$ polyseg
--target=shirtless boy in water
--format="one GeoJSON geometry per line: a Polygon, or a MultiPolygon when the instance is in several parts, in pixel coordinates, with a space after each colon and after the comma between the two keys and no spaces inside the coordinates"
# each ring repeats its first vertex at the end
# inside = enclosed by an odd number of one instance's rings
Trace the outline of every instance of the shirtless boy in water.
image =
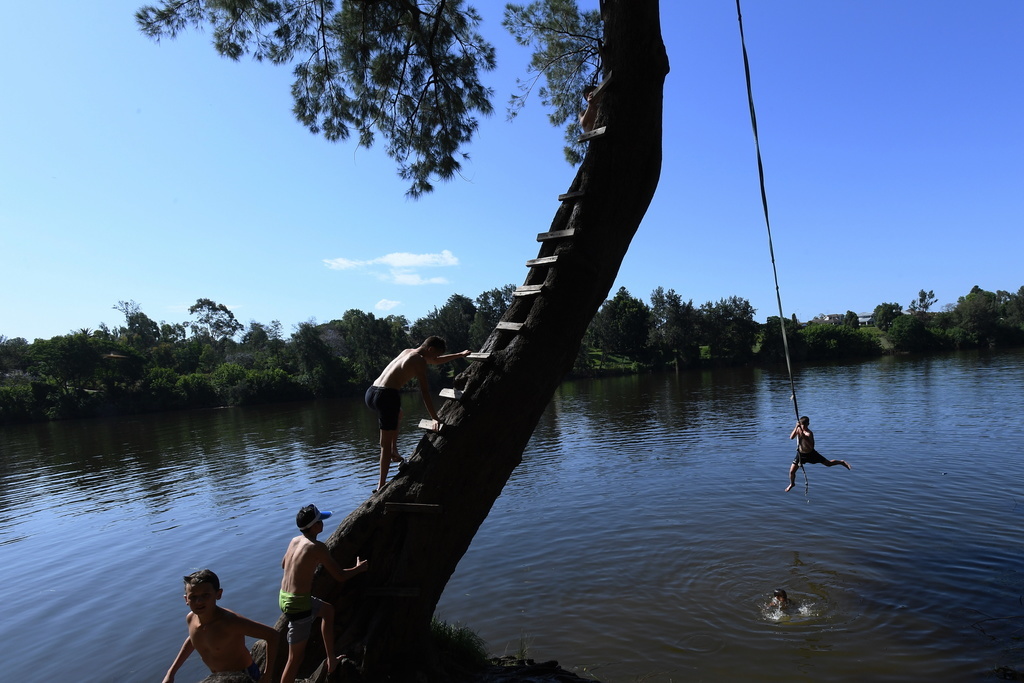
{"type": "Polygon", "coordinates": [[[789,438],[798,438],[797,452],[789,471],[789,484],[784,491],[788,492],[795,486],[795,477],[798,467],[803,464],[822,464],[828,467],[840,464],[850,471],[851,467],[845,460],[830,460],[825,458],[815,450],[814,434],[809,427],[809,420],[808,416],[801,416],[789,438]]]}
{"type": "Polygon", "coordinates": [[[189,633],[172,665],[163,679],[163,683],[173,683],[176,674],[193,651],[197,651],[212,673],[245,671],[253,681],[273,681],[273,666],[277,648],[278,634],[274,628],[245,618],[216,604],[223,592],[216,574],[207,568],[184,577],[185,587],[185,601],[191,610],[186,619],[189,633]],[[254,662],[245,642],[246,636],[266,641],[266,660],[262,670],[254,662]]]}
{"type": "Polygon", "coordinates": [[[341,583],[368,569],[367,561],[356,558],[356,564],[348,569],[341,568],[334,559],[326,545],[315,537],[325,528],[322,520],[331,516],[331,512],[318,510],[315,505],[306,505],[296,514],[296,523],[302,533],[292,539],[282,561],[283,575],[279,597],[279,605],[288,622],[287,640],[289,650],[288,659],[281,677],[281,683],[294,683],[301,662],[311,633],[313,619],[322,618],[321,628],[327,660],[328,672],[332,672],[343,657],[334,657],[334,609],[332,605],[311,595],[314,574],[319,565],[323,565],[329,574],[341,583]]]}
{"type": "Polygon", "coordinates": [[[400,463],[404,461],[397,451],[398,426],[401,415],[400,390],[413,378],[417,379],[423,402],[433,421],[432,430],[437,431],[440,427],[440,422],[434,407],[427,378],[427,366],[440,364],[470,355],[470,350],[444,355],[447,346],[444,340],[435,336],[430,336],[417,348],[404,350],[389,363],[365,394],[365,404],[379,415],[380,472],[377,491],[385,485],[390,463],[400,463]]]}

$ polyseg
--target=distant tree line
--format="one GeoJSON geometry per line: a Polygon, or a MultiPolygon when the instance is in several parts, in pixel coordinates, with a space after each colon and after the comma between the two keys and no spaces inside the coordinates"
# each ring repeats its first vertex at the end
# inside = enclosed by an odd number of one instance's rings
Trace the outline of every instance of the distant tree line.
{"type": "MultiPolygon", "coordinates": [[[[394,355],[434,333],[447,339],[449,349],[480,348],[512,302],[514,284],[481,293],[475,300],[455,293],[443,306],[410,324],[404,316],[379,317],[354,309],[327,323],[302,322],[286,338],[278,321],[239,323],[228,308],[209,299],[196,300],[187,323],[156,323],[133,301],[120,301],[113,307],[125,318],[122,326],[84,329],[48,339],[0,338],[0,423],[7,423],[359,395],[394,355]]],[[[671,289],[656,288],[647,304],[622,288],[599,309],[581,346],[573,372],[574,376],[777,362],[785,358],[780,319],[773,315],[763,324],[754,321],[755,310],[746,299],[734,296],[696,306],[671,289]]],[[[837,323],[800,324],[794,317],[785,320],[788,353],[793,361],[830,360],[879,355],[888,352],[914,352],[1024,345],[1024,286],[1015,293],[986,291],[976,287],[940,312],[931,312],[935,293],[923,290],[906,308],[896,303],[880,303],[873,312],[874,325],[862,326],[851,310],[837,323]]],[[[453,373],[461,369],[458,363],[433,371],[453,373]]]]}

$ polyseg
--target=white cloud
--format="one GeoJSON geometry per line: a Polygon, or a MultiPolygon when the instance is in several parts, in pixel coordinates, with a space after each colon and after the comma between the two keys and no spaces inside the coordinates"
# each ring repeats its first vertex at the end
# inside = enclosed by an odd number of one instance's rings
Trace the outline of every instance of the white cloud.
{"type": "Polygon", "coordinates": [[[398,252],[363,261],[358,261],[345,258],[322,259],[327,268],[335,270],[344,270],[385,266],[389,267],[388,273],[376,272],[372,273],[379,279],[401,285],[415,286],[433,284],[448,284],[447,278],[441,277],[424,278],[415,270],[421,268],[459,266],[459,260],[448,250],[443,250],[439,253],[431,254],[417,254],[398,252]]]}
{"type": "Polygon", "coordinates": [[[337,258],[333,259],[324,259],[323,261],[328,268],[338,270],[348,269],[358,267],[363,264],[359,262],[343,258],[337,258]]]}
{"type": "Polygon", "coordinates": [[[402,303],[399,301],[395,301],[386,299],[382,299],[376,303],[375,308],[376,310],[387,311],[391,310],[400,305],[402,303]]]}
{"type": "Polygon", "coordinates": [[[426,254],[392,253],[374,260],[375,262],[398,268],[435,267],[458,266],[459,260],[448,250],[444,250],[439,254],[426,254]]]}
{"type": "Polygon", "coordinates": [[[393,269],[390,273],[390,280],[395,284],[416,286],[430,284],[447,284],[448,280],[443,277],[439,277],[423,278],[417,273],[410,271],[393,269]]]}

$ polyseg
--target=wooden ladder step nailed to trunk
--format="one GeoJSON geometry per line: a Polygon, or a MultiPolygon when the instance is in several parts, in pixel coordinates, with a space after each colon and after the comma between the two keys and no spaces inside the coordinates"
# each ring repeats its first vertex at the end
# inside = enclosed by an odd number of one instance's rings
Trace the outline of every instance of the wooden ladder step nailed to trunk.
{"type": "Polygon", "coordinates": [[[604,136],[606,132],[606,126],[602,126],[589,132],[583,134],[578,137],[578,142],[584,142],[600,137],[604,136]]]}
{"type": "Polygon", "coordinates": [[[451,388],[444,388],[438,393],[442,398],[446,398],[455,400],[459,400],[462,398],[463,392],[457,389],[451,388]]]}
{"type": "Polygon", "coordinates": [[[563,230],[553,231],[537,234],[537,240],[539,242],[557,239],[572,237],[575,231],[573,228],[563,230]]]}
{"type": "Polygon", "coordinates": [[[586,193],[583,191],[570,191],[572,192],[565,193],[558,196],[558,200],[562,202],[583,197],[586,193]]]}
{"type": "Polygon", "coordinates": [[[524,323],[507,322],[503,321],[496,324],[496,329],[501,330],[515,331],[519,331],[523,327],[524,323]]]}
{"type": "Polygon", "coordinates": [[[532,267],[553,265],[557,261],[558,257],[556,254],[551,256],[541,257],[534,259],[528,260],[525,265],[528,267],[532,267]]]}
{"type": "Polygon", "coordinates": [[[597,97],[601,95],[612,79],[613,71],[608,71],[607,75],[592,93],[592,97],[597,97]]]}
{"type": "Polygon", "coordinates": [[[441,505],[435,504],[396,502],[385,502],[385,513],[394,512],[407,512],[427,514],[441,514],[443,510],[441,505]]]}
{"type": "Polygon", "coordinates": [[[544,285],[524,285],[519,287],[513,292],[513,296],[516,297],[531,296],[541,294],[544,289],[544,285]]]}
{"type": "Polygon", "coordinates": [[[441,432],[444,426],[443,424],[439,423],[437,431],[434,428],[434,421],[430,419],[421,419],[418,424],[418,427],[427,431],[439,433],[441,432]]]}

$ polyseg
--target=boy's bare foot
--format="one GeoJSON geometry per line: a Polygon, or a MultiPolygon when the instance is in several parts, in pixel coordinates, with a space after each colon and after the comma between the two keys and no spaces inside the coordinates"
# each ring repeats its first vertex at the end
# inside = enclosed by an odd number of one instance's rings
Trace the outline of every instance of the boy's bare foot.
{"type": "Polygon", "coordinates": [[[338,665],[342,664],[348,658],[344,655],[340,655],[333,658],[327,658],[326,662],[329,674],[334,672],[338,665]]]}
{"type": "Polygon", "coordinates": [[[840,460],[840,464],[844,466],[847,470],[852,470],[852,467],[844,460],[840,460]]]}
{"type": "Polygon", "coordinates": [[[393,455],[391,458],[391,463],[400,463],[404,464],[406,462],[405,459],[401,456],[397,455],[393,455]]]}
{"type": "Polygon", "coordinates": [[[791,484],[786,487],[785,492],[787,492],[793,488],[795,484],[791,484]]]}

